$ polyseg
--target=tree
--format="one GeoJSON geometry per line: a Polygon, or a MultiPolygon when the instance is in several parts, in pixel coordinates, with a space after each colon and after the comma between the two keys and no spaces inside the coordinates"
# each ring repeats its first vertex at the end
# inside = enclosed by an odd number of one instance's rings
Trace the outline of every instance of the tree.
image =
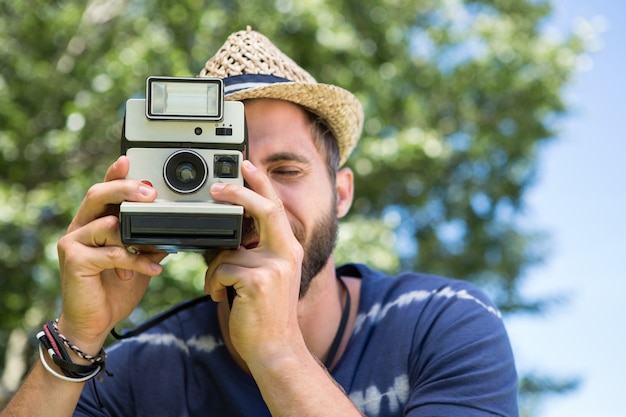
{"type": "MultiPolygon", "coordinates": [[[[57,314],[59,285],[55,246],[89,185],[101,179],[107,166],[117,157],[125,98],[140,95],[147,75],[193,75],[232,32],[251,25],[275,41],[283,50],[322,81],[340,85],[356,93],[366,107],[365,135],[349,163],[356,173],[357,193],[351,215],[341,226],[338,259],[362,261],[389,272],[415,269],[473,281],[486,290],[506,314],[542,313],[550,299],[524,299],[519,289],[530,268],[542,261],[546,248],[541,233],[521,227],[525,193],[534,181],[536,157],[542,145],[557,135],[554,122],[568,110],[561,93],[574,72],[576,59],[587,47],[576,34],[556,41],[542,31],[552,11],[548,0],[419,1],[403,0],[320,1],[262,0],[244,5],[228,1],[103,0],[46,2],[39,0],[17,0],[0,2],[0,206],[0,306],[0,355],[7,357],[2,384],[13,390],[23,371],[11,364],[24,363],[33,351],[23,346],[44,319],[57,314]]],[[[139,310],[131,317],[135,322],[183,299],[198,295],[203,284],[202,262],[185,253],[168,263],[163,277],[154,280],[139,310]]],[[[525,378],[523,398],[573,389],[572,381],[552,381],[541,376],[525,378]]]]}

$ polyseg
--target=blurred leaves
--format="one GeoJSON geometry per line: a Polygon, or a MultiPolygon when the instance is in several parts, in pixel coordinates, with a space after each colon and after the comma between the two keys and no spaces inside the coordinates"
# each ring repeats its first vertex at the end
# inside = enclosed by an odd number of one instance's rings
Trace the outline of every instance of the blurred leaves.
{"type": "MultiPolygon", "coordinates": [[[[522,226],[525,193],[535,180],[537,155],[543,144],[558,135],[558,120],[568,110],[562,94],[593,39],[591,32],[554,37],[546,29],[552,8],[547,0],[420,1],[402,0],[261,0],[244,4],[223,0],[140,1],[106,0],[77,1],[0,0],[0,304],[0,354],[4,354],[10,329],[20,328],[32,332],[44,319],[57,315],[59,284],[55,245],[90,185],[101,180],[108,165],[118,157],[123,104],[128,97],[142,95],[147,75],[191,75],[197,73],[230,33],[252,24],[322,82],[338,84],[354,92],[365,105],[366,119],[362,141],[348,163],[356,175],[356,196],[350,216],[342,224],[337,257],[339,261],[360,261],[390,272],[412,269],[470,280],[483,287],[505,313],[542,312],[550,299],[525,299],[521,290],[529,269],[542,262],[550,246],[542,232],[522,226]]],[[[140,308],[130,319],[138,321],[179,301],[201,294],[203,271],[201,260],[182,253],[167,263],[164,275],[154,280],[140,308]]],[[[558,386],[522,383],[522,389],[535,397],[544,390],[559,391],[558,386]]]]}
{"type": "Polygon", "coordinates": [[[554,395],[566,395],[571,393],[577,389],[581,382],[579,379],[565,378],[556,378],[552,376],[541,375],[536,373],[532,373],[524,376],[520,379],[520,417],[528,417],[537,415],[537,410],[541,409],[542,401],[547,394],[554,395]]]}

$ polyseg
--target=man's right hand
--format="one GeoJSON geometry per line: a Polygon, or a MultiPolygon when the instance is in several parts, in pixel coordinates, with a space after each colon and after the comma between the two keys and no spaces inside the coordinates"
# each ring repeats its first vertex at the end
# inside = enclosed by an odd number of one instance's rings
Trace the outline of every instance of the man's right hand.
{"type": "MultiPolygon", "coordinates": [[[[62,291],[62,310],[58,326],[61,333],[85,353],[95,355],[99,352],[110,330],[121,320],[127,317],[137,305],[145,292],[151,276],[158,275],[162,270],[159,263],[167,254],[163,252],[132,253],[122,244],[119,229],[119,206],[123,201],[150,202],[156,198],[156,191],[138,181],[125,179],[129,168],[129,160],[122,155],[107,171],[104,182],[91,187],[67,230],[67,234],[59,240],[58,245],[62,291]]],[[[52,375],[37,361],[25,382],[5,409],[0,413],[3,417],[40,415],[53,416],[72,416],[82,391],[83,383],[61,381],[52,375]]],[[[77,363],[84,360],[75,355],[72,359],[77,363]]]]}
{"type": "Polygon", "coordinates": [[[123,155],[107,171],[104,182],[96,184],[90,188],[64,236],[58,241],[58,249],[62,290],[62,310],[58,328],[71,342],[89,354],[96,354],[102,346],[108,334],[115,325],[129,315],[138,304],[147,288],[150,277],[157,275],[163,270],[159,263],[167,254],[163,252],[143,253],[131,253],[121,242],[118,216],[120,203],[124,201],[151,202],[156,198],[156,190],[136,180],[125,179],[129,168],[129,160],[123,155]]]}

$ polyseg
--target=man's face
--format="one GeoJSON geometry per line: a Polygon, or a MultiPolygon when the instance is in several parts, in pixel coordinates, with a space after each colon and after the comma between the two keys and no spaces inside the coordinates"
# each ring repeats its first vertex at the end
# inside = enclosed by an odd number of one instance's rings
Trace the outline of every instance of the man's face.
{"type": "MultiPolygon", "coordinates": [[[[282,201],[293,232],[304,249],[300,294],[300,299],[305,295],[313,278],[327,262],[334,248],[338,229],[337,198],[335,186],[329,177],[325,159],[313,142],[310,122],[305,111],[296,105],[285,101],[267,99],[247,100],[245,107],[249,140],[249,160],[268,176],[278,196],[282,201]]],[[[248,249],[257,246],[258,238],[252,219],[244,218],[242,245],[248,249]]]]}

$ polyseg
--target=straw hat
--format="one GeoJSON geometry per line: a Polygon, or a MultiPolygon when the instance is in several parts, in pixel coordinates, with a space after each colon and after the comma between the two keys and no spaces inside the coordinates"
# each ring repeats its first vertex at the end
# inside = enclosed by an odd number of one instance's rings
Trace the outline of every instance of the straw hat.
{"type": "Polygon", "coordinates": [[[263,35],[248,27],[247,30],[231,34],[217,53],[207,61],[199,76],[204,77],[218,77],[224,80],[225,100],[240,100],[256,98],[269,98],[286,100],[302,106],[323,118],[335,135],[338,142],[340,154],[340,165],[344,164],[360,137],[363,123],[363,109],[356,97],[345,89],[332,85],[318,83],[313,77],[282,52],[263,35]]]}

